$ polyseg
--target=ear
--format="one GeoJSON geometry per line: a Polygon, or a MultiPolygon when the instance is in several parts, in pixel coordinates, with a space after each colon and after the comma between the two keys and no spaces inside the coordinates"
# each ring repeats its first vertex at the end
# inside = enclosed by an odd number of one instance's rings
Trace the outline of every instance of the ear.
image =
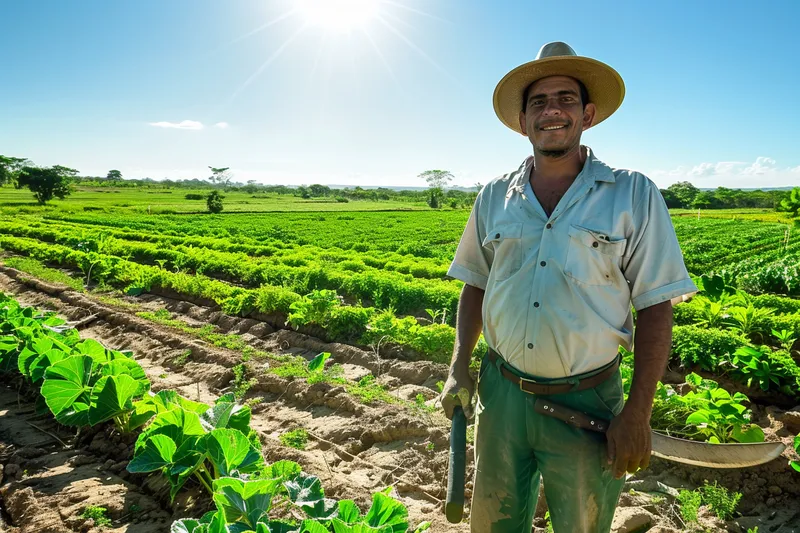
{"type": "Polygon", "coordinates": [[[582,126],[582,131],[589,129],[593,124],[596,113],[596,106],[592,103],[588,103],[584,110],[582,126]]]}
{"type": "Polygon", "coordinates": [[[520,110],[519,117],[519,122],[521,131],[523,135],[527,136],[526,123],[526,116],[525,112],[521,111],[520,110]]]}

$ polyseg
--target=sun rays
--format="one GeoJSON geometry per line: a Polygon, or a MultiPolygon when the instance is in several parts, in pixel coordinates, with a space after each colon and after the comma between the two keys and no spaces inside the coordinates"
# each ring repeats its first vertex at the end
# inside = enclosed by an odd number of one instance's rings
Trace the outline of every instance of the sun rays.
{"type": "Polygon", "coordinates": [[[387,55],[376,36],[378,31],[391,35],[452,80],[456,79],[401,30],[401,26],[413,27],[414,17],[424,17],[441,21],[440,18],[405,4],[400,0],[290,0],[288,9],[284,12],[245,34],[233,39],[228,45],[238,43],[254,36],[272,27],[297,25],[297,29],[292,31],[278,47],[273,49],[269,55],[244,82],[235,89],[227,102],[232,102],[261,76],[267,68],[296,42],[300,36],[316,33],[320,40],[318,49],[311,53],[314,72],[325,54],[328,58],[347,59],[342,56],[349,51],[352,62],[357,48],[371,50],[393,80],[398,80],[387,55]]]}

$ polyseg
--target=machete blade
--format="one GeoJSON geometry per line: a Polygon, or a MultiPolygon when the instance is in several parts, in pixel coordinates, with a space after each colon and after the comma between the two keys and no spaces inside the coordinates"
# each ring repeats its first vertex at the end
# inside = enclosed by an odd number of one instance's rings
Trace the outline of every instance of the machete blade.
{"type": "Polygon", "coordinates": [[[663,459],[686,464],[714,468],[739,468],[753,466],[766,463],[780,456],[786,447],[783,443],[777,442],[747,443],[717,444],[686,440],[668,436],[652,431],[652,455],[663,459]]]}

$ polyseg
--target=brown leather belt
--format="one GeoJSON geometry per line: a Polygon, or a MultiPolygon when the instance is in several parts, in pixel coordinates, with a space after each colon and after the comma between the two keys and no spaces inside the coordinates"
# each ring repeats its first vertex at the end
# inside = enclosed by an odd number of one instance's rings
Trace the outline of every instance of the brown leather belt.
{"type": "MultiPolygon", "coordinates": [[[[580,379],[576,386],[570,383],[549,384],[545,383],[541,383],[530,379],[522,378],[511,371],[504,365],[501,366],[501,372],[504,377],[516,385],[523,391],[530,394],[541,395],[552,395],[561,394],[589,389],[597,386],[609,378],[619,369],[620,359],[618,356],[613,363],[605,369],[597,374],[586,378],[580,379]]],[[[494,364],[500,356],[494,350],[489,349],[489,360],[494,364]]]]}

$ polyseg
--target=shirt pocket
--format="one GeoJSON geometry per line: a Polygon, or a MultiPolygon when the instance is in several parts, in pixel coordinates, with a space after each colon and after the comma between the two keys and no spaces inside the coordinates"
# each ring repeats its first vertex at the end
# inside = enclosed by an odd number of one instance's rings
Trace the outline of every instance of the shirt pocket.
{"type": "Polygon", "coordinates": [[[482,243],[483,247],[490,249],[493,253],[490,276],[496,281],[501,281],[508,278],[519,270],[522,264],[522,233],[523,227],[522,223],[509,223],[493,227],[487,234],[482,243]]]}
{"type": "Polygon", "coordinates": [[[618,276],[621,259],[625,251],[627,239],[614,237],[575,225],[571,225],[569,231],[570,240],[567,251],[564,272],[567,276],[583,284],[598,286],[611,285],[618,276]]]}

